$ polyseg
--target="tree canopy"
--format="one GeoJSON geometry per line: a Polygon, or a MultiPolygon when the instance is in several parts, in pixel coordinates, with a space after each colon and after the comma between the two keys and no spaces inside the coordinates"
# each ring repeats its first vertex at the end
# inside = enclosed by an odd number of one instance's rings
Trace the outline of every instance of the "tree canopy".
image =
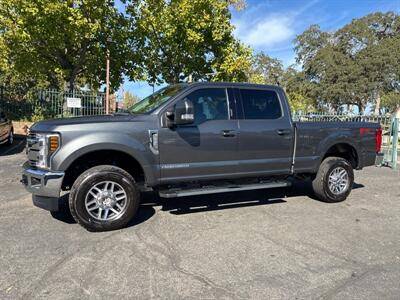
{"type": "MultiPolygon", "coordinates": [[[[106,48],[110,51],[113,62],[111,72],[111,83],[116,88],[121,82],[121,74],[125,67],[124,58],[128,50],[126,46],[126,20],[120,12],[116,9],[111,1],[103,0],[44,0],[36,1],[14,0],[1,0],[0,5],[0,23],[2,42],[9,50],[7,60],[8,68],[20,74],[26,74],[34,83],[43,82],[52,87],[62,87],[65,82],[72,88],[77,81],[98,87],[104,81],[106,48]]],[[[7,70],[3,67],[3,74],[7,70]]]]}
{"type": "Polygon", "coordinates": [[[359,19],[355,19],[349,24],[334,32],[323,32],[316,24],[295,38],[295,48],[297,55],[297,61],[302,65],[306,80],[310,83],[311,90],[309,91],[312,96],[316,97],[320,105],[328,105],[337,110],[343,104],[358,106],[360,112],[363,112],[369,103],[379,105],[381,95],[394,90],[399,90],[400,78],[399,68],[400,64],[400,18],[395,12],[371,14],[359,19]]]}
{"type": "MultiPolygon", "coordinates": [[[[134,0],[129,2],[127,9],[128,17],[130,21],[130,44],[137,45],[139,60],[147,81],[158,84],[163,83],[177,83],[190,75],[195,80],[211,79],[215,75],[218,79],[239,80],[244,80],[243,65],[247,63],[246,59],[250,57],[249,52],[245,47],[235,40],[231,23],[230,2],[225,0],[178,0],[174,1],[154,0],[134,0]]],[[[235,4],[241,3],[234,0],[235,4]]],[[[135,78],[130,73],[130,78],[135,78]]]]}
{"type": "Polygon", "coordinates": [[[243,0],[122,0],[123,9],[117,9],[114,2],[109,0],[0,0],[0,83],[15,87],[23,92],[33,87],[52,87],[62,89],[86,86],[98,88],[104,84],[106,54],[110,53],[111,65],[111,88],[115,91],[126,77],[133,81],[144,80],[153,85],[191,80],[232,81],[247,81],[256,83],[281,85],[286,91],[295,110],[330,109],[338,111],[345,105],[356,105],[362,113],[368,106],[375,106],[375,112],[390,111],[397,108],[400,88],[400,16],[393,12],[369,14],[352,22],[333,32],[324,31],[317,25],[313,25],[297,36],[294,42],[297,65],[285,68],[282,62],[263,53],[254,53],[253,49],[236,38],[231,20],[231,9],[243,9],[247,3],[243,0]]]}

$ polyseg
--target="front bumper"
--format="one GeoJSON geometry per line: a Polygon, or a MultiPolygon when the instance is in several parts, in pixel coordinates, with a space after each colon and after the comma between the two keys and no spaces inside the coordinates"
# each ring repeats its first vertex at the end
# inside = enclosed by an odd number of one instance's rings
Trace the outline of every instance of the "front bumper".
{"type": "Polygon", "coordinates": [[[32,197],[34,205],[50,211],[57,211],[59,208],[59,199],[61,191],[62,182],[65,174],[64,172],[57,172],[45,170],[38,169],[34,169],[26,162],[23,167],[22,179],[21,181],[25,187],[28,192],[32,193],[32,197]]]}

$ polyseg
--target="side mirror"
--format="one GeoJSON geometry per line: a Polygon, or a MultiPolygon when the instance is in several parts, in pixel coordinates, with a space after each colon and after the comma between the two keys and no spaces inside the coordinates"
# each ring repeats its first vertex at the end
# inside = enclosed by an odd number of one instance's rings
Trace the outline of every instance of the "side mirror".
{"type": "Polygon", "coordinates": [[[172,108],[170,108],[166,111],[165,116],[166,125],[168,128],[172,128],[174,126],[174,122],[175,114],[173,106],[172,108]]]}
{"type": "Polygon", "coordinates": [[[174,107],[166,111],[165,116],[166,124],[168,128],[172,128],[174,125],[178,125],[191,124],[194,122],[194,109],[192,101],[188,99],[184,99],[183,101],[179,101],[174,107]]]}
{"type": "Polygon", "coordinates": [[[194,121],[194,107],[192,102],[188,99],[184,99],[183,101],[179,101],[175,106],[174,119],[174,123],[177,125],[192,124],[194,121]]]}

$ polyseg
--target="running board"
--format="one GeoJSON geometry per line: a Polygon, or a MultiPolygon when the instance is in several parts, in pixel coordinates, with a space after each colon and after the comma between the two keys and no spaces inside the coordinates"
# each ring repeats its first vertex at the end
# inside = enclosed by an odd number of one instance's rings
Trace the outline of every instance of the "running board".
{"type": "Polygon", "coordinates": [[[287,187],[292,184],[288,181],[272,181],[268,182],[264,182],[249,184],[234,184],[219,186],[204,186],[200,188],[184,189],[159,190],[159,196],[163,198],[171,198],[191,196],[198,195],[210,194],[231,192],[240,191],[261,189],[265,189],[283,187],[287,187]]]}

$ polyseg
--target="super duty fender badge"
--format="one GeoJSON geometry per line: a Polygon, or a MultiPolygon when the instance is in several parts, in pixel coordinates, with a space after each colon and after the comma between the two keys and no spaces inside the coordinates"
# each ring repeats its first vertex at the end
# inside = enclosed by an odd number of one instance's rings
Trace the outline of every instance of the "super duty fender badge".
{"type": "Polygon", "coordinates": [[[171,169],[184,168],[188,168],[191,166],[187,163],[183,163],[181,164],[165,164],[161,165],[161,169],[171,169]]]}

